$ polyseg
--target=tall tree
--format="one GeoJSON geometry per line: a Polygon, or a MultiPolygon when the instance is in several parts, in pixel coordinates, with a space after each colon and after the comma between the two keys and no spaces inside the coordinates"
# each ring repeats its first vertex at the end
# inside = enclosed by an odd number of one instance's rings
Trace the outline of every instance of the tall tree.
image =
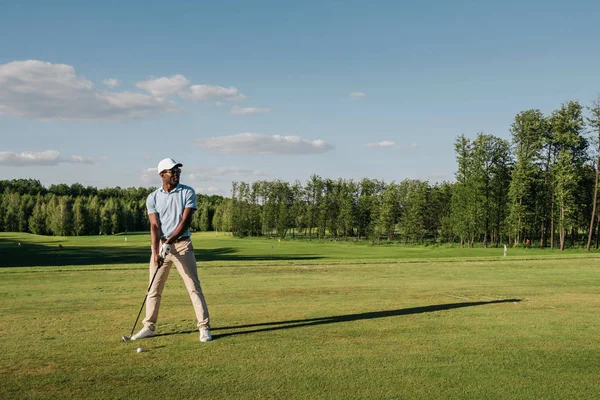
{"type": "Polygon", "coordinates": [[[50,199],[47,209],[48,222],[47,224],[51,233],[56,236],[66,236],[71,235],[73,227],[72,210],[72,201],[70,197],[65,195],[61,196],[53,195],[50,199]]]}
{"type": "Polygon", "coordinates": [[[308,217],[309,240],[312,239],[312,230],[319,226],[319,217],[320,213],[319,211],[321,206],[323,194],[323,181],[321,177],[315,174],[312,174],[307,184],[305,192],[308,211],[307,215],[308,217]]]}
{"type": "Polygon", "coordinates": [[[458,168],[457,167],[455,189],[452,198],[452,220],[453,230],[460,238],[461,244],[464,248],[465,242],[470,248],[474,242],[478,224],[475,206],[476,200],[474,181],[472,177],[472,157],[473,147],[471,141],[461,134],[455,142],[455,149],[458,168]]]}
{"type": "Polygon", "coordinates": [[[392,182],[386,186],[381,196],[379,216],[377,223],[377,238],[379,243],[380,234],[387,236],[388,241],[392,241],[395,226],[397,222],[399,214],[399,204],[398,187],[395,182],[392,182]]]}
{"type": "Polygon", "coordinates": [[[454,234],[452,224],[452,211],[451,207],[452,201],[452,196],[454,185],[447,182],[443,182],[434,186],[430,190],[430,194],[425,213],[426,217],[426,228],[428,233],[439,243],[446,241],[450,243],[454,241],[454,234]]]}
{"type": "Polygon", "coordinates": [[[306,213],[307,209],[306,204],[304,200],[304,191],[300,182],[297,179],[291,187],[292,195],[292,204],[290,212],[293,223],[292,222],[293,232],[293,236],[295,237],[297,230],[301,230],[305,229],[307,225],[306,223],[307,217],[306,213]]]}
{"type": "Polygon", "coordinates": [[[357,203],[357,237],[359,240],[364,237],[368,237],[372,235],[373,221],[375,221],[378,208],[377,199],[380,187],[380,182],[365,178],[359,182],[359,194],[357,203]]]}
{"type": "Polygon", "coordinates": [[[575,225],[576,215],[576,192],[582,177],[583,166],[586,160],[587,141],[583,135],[585,125],[582,113],[582,108],[579,103],[571,101],[552,113],[551,120],[552,138],[555,144],[557,152],[556,163],[553,170],[555,199],[557,210],[557,218],[561,251],[564,250],[567,231],[575,225]]]}
{"type": "Polygon", "coordinates": [[[595,165],[595,174],[593,198],[592,209],[590,220],[587,245],[585,250],[590,251],[590,246],[594,229],[594,220],[596,215],[597,205],[597,199],[600,168],[600,97],[594,102],[593,107],[589,107],[591,115],[587,120],[590,127],[593,128],[596,134],[596,138],[595,143],[597,150],[595,165]]]}
{"type": "Polygon", "coordinates": [[[29,220],[31,216],[35,203],[34,198],[28,193],[21,195],[21,198],[18,210],[18,228],[19,232],[29,232],[29,220]]]}
{"type": "Polygon", "coordinates": [[[198,227],[200,231],[207,232],[211,230],[210,208],[210,204],[207,202],[202,202],[199,207],[198,213],[199,215],[199,227],[198,227]]]}
{"type": "Polygon", "coordinates": [[[3,221],[3,227],[5,231],[10,232],[17,232],[19,229],[19,209],[21,201],[21,195],[17,192],[7,192],[3,194],[2,203],[3,201],[2,211],[3,211],[1,216],[3,221]]]}
{"type": "Polygon", "coordinates": [[[75,199],[73,203],[73,231],[77,236],[86,234],[88,230],[87,224],[89,220],[85,206],[87,203],[87,198],[80,196],[75,199]]]}
{"type": "Polygon", "coordinates": [[[399,209],[399,227],[405,242],[409,241],[415,243],[420,242],[426,233],[427,226],[427,206],[429,186],[427,182],[416,180],[407,180],[401,182],[398,187],[399,203],[401,207],[401,212],[399,209]]]}
{"type": "Polygon", "coordinates": [[[340,179],[337,181],[338,191],[339,217],[337,221],[338,225],[338,230],[342,232],[346,241],[353,230],[353,228],[357,223],[357,198],[358,186],[352,180],[346,181],[340,179]]]}
{"type": "Polygon", "coordinates": [[[483,236],[483,246],[487,247],[489,240],[496,241],[499,233],[499,221],[505,217],[505,200],[508,192],[509,158],[510,151],[508,142],[493,136],[480,133],[473,142],[472,165],[471,178],[473,182],[473,200],[476,204],[472,207],[476,210],[476,217],[479,222],[477,226],[478,234],[483,236]]]}
{"type": "Polygon", "coordinates": [[[48,233],[46,223],[47,218],[46,213],[46,204],[41,194],[37,194],[35,202],[34,207],[32,211],[32,215],[29,220],[29,229],[31,233],[39,235],[44,235],[48,233]]]}
{"type": "Polygon", "coordinates": [[[512,144],[515,160],[508,192],[508,198],[510,202],[508,221],[511,235],[514,243],[518,245],[524,237],[534,230],[534,217],[537,207],[537,202],[540,196],[539,190],[540,165],[543,161],[541,152],[543,147],[547,143],[548,131],[546,120],[541,111],[532,109],[520,112],[511,126],[512,144]]]}

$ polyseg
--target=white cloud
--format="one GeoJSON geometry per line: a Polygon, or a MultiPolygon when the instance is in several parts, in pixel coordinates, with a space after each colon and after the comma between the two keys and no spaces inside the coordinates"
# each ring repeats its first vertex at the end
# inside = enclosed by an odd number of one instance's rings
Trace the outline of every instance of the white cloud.
{"type": "Polygon", "coordinates": [[[291,136],[271,135],[256,133],[242,133],[237,135],[218,137],[214,137],[196,140],[196,143],[207,150],[212,150],[221,154],[271,155],[286,154],[290,155],[311,154],[323,153],[333,149],[332,145],[328,144],[321,140],[317,140],[309,141],[298,136],[291,136]]]}
{"type": "Polygon", "coordinates": [[[244,101],[247,97],[241,93],[236,87],[225,87],[213,85],[190,85],[190,81],[183,75],[178,74],[170,77],[153,78],[137,83],[136,87],[149,92],[154,96],[161,97],[167,97],[177,94],[181,99],[198,100],[206,100],[217,99],[215,105],[222,106],[224,101],[244,101]]]}
{"type": "Polygon", "coordinates": [[[16,61],[6,64],[0,64],[0,115],[20,116],[48,120],[83,120],[120,119],[151,116],[164,112],[178,110],[174,103],[148,95],[128,92],[103,92],[96,89],[93,83],[83,77],[77,76],[73,67],[65,64],[55,64],[34,60],[16,61]]]}
{"type": "Polygon", "coordinates": [[[76,155],[65,158],[64,158],[62,162],[68,163],[81,164],[92,164],[94,163],[92,159],[80,156],[74,156],[76,155]]]}
{"type": "Polygon", "coordinates": [[[105,79],[101,82],[105,85],[111,88],[115,88],[119,86],[121,82],[120,81],[120,80],[113,78],[107,78],[109,79],[105,79]]]}
{"type": "Polygon", "coordinates": [[[136,87],[149,92],[154,96],[161,97],[166,97],[177,93],[187,87],[190,82],[185,76],[178,74],[170,77],[153,78],[148,80],[136,83],[136,87]]]}
{"type": "Polygon", "coordinates": [[[259,113],[267,113],[273,111],[269,108],[252,107],[248,107],[242,108],[238,106],[234,106],[231,110],[231,114],[238,115],[256,114],[259,113]]]}
{"type": "MultiPolygon", "coordinates": [[[[176,95],[183,99],[196,100],[214,100],[216,105],[220,106],[227,102],[243,101],[247,98],[235,87],[226,87],[210,85],[190,85],[190,81],[184,76],[179,74],[168,77],[152,78],[137,83],[136,87],[148,93],[137,93],[128,91],[112,92],[96,88],[94,84],[82,76],[77,75],[75,70],[71,65],[53,63],[36,60],[27,60],[0,64],[0,115],[18,116],[46,120],[111,120],[154,116],[161,113],[175,111],[180,108],[173,102],[165,98],[176,95]]],[[[241,108],[231,113],[246,114],[271,111],[265,108],[241,108]]],[[[101,81],[105,86],[114,89],[122,83],[116,78],[108,78],[101,81]]]]}
{"type": "Polygon", "coordinates": [[[365,96],[367,95],[363,92],[353,92],[349,94],[348,97],[355,98],[367,97],[365,96]]]}
{"type": "Polygon", "coordinates": [[[59,152],[54,150],[48,150],[41,152],[24,152],[20,153],[8,152],[0,152],[0,165],[15,166],[54,166],[60,163],[85,164],[93,164],[93,159],[80,156],[61,157],[59,152]]]}
{"type": "Polygon", "coordinates": [[[395,145],[395,142],[393,141],[380,141],[382,142],[370,143],[365,144],[365,147],[370,148],[374,148],[391,147],[395,145]]]}
{"type": "Polygon", "coordinates": [[[202,100],[217,99],[220,101],[244,101],[247,97],[241,93],[239,91],[236,87],[231,87],[227,88],[219,86],[207,85],[193,85],[188,88],[179,92],[179,96],[185,99],[202,100]]]}

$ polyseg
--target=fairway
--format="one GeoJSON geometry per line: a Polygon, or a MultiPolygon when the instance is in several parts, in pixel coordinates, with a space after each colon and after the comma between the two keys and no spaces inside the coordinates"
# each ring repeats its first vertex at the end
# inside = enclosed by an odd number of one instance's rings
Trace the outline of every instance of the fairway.
{"type": "Polygon", "coordinates": [[[123,344],[121,336],[129,333],[146,290],[149,234],[124,236],[55,238],[18,234],[0,234],[1,265],[0,274],[0,399],[125,399],[148,398],[189,399],[314,399],[560,399],[592,399],[600,392],[600,346],[600,270],[598,253],[564,252],[530,249],[509,249],[506,258],[498,248],[372,246],[362,243],[236,239],[218,233],[193,235],[202,285],[209,306],[214,341],[200,344],[192,307],[180,277],[173,268],[163,296],[157,337],[123,344]]]}

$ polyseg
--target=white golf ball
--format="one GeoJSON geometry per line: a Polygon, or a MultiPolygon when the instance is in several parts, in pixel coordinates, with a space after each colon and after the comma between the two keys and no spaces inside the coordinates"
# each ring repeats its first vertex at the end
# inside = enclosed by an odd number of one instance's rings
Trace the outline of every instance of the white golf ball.
{"type": "Polygon", "coordinates": [[[139,353],[143,352],[143,350],[140,346],[137,350],[138,354],[139,353]]]}

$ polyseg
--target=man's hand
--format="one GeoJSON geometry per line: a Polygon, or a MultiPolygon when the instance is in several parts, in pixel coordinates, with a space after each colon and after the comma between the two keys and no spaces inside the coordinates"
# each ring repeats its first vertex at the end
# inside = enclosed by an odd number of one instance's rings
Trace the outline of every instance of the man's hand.
{"type": "Polygon", "coordinates": [[[170,252],[171,250],[171,245],[166,243],[163,243],[161,246],[159,253],[159,257],[163,259],[164,260],[170,252]]]}

